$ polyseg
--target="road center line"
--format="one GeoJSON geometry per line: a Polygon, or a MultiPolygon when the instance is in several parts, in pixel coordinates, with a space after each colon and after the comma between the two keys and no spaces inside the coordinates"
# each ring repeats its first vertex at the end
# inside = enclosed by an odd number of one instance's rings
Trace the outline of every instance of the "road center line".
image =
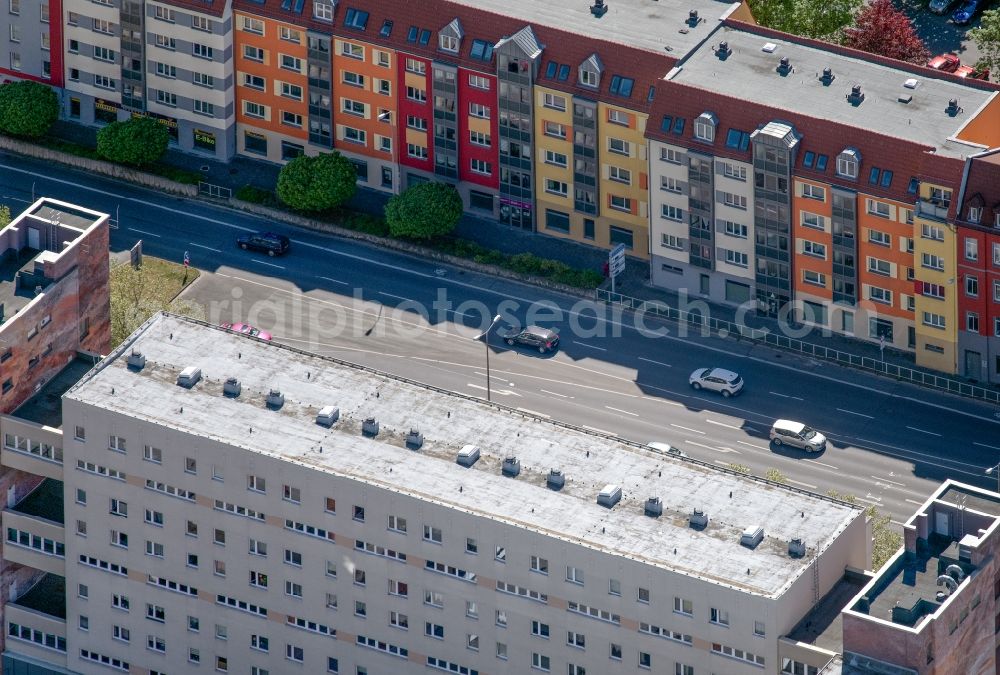
{"type": "Polygon", "coordinates": [[[762,451],[770,452],[770,447],[760,446],[755,444],[740,440],[737,441],[737,443],[759,450],[764,450],[762,451]]]}
{"type": "Polygon", "coordinates": [[[672,423],[671,422],[670,426],[687,431],[703,435],[706,433],[699,430],[693,429],[672,423]]]}
{"type": "Polygon", "coordinates": [[[409,302],[417,303],[418,302],[409,298],[382,291],[378,291],[378,294],[381,295],[409,302]]]}
{"type": "Polygon", "coordinates": [[[906,502],[920,506],[923,505],[923,502],[918,501],[907,498],[905,500],[906,502]]]}
{"type": "Polygon", "coordinates": [[[706,422],[719,426],[731,429],[743,431],[743,427],[728,424],[711,419],[705,418],[706,422]]]}
{"type": "Polygon", "coordinates": [[[776,396],[784,398],[791,398],[788,395],[776,392],[770,391],[769,393],[776,396]]]}
{"type": "Polygon", "coordinates": [[[607,351],[607,348],[601,347],[583,342],[575,341],[570,341],[572,344],[589,348],[601,351],[607,351]]]}
{"type": "Polygon", "coordinates": [[[805,461],[832,469],[833,470],[839,470],[838,467],[815,460],[809,459],[802,460],[805,461]]]}
{"type": "Polygon", "coordinates": [[[188,242],[188,245],[218,253],[220,253],[223,251],[221,249],[213,248],[206,245],[201,244],[193,242],[188,242]]]}
{"type": "Polygon", "coordinates": [[[640,416],[636,413],[631,412],[615,408],[608,406],[604,406],[606,409],[623,414],[629,415],[631,416],[638,417],[640,416]]]}
{"type": "Polygon", "coordinates": [[[252,259],[256,263],[284,270],[286,267],[279,265],[262,260],[252,259]]]}
{"type": "Polygon", "coordinates": [[[562,398],[570,398],[567,395],[556,392],[540,389],[539,391],[546,394],[562,398]]]}
{"type": "Polygon", "coordinates": [[[347,282],[339,280],[324,276],[319,276],[319,278],[330,282],[346,286],[351,285],[347,282]]]}
{"type": "Polygon", "coordinates": [[[870,477],[875,480],[892,484],[901,487],[905,487],[905,484],[904,484],[885,478],[872,475],[870,477]]]}
{"type": "Polygon", "coordinates": [[[816,490],[817,486],[786,477],[786,481],[806,488],[816,490]]]}
{"type": "Polygon", "coordinates": [[[129,227],[128,230],[131,231],[136,232],[140,234],[157,238],[161,238],[162,235],[142,230],[134,228],[129,227]]]}
{"type": "Polygon", "coordinates": [[[738,454],[738,452],[732,449],[728,449],[724,448],[711,446],[699,443],[688,439],[684,439],[684,443],[694,446],[710,450],[717,452],[721,452],[725,453],[734,452],[738,454]]]}
{"type": "Polygon", "coordinates": [[[870,415],[856,412],[850,410],[839,408],[835,409],[844,413],[858,416],[870,419],[874,419],[874,417],[870,415]]]}
{"type": "Polygon", "coordinates": [[[670,364],[650,359],[643,357],[638,357],[638,360],[669,368],[674,367],[670,364]]]}
{"type": "Polygon", "coordinates": [[[942,436],[942,434],[910,426],[906,426],[906,428],[914,431],[938,437],[942,436]]]}
{"type": "Polygon", "coordinates": [[[973,445],[984,447],[989,449],[1000,450],[1000,447],[986,444],[978,442],[973,442],[973,445]]]}

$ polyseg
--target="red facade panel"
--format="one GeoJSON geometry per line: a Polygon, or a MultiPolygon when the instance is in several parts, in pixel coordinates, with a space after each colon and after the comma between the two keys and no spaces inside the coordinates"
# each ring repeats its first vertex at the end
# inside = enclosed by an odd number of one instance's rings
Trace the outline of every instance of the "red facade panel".
{"type": "Polygon", "coordinates": [[[459,176],[460,180],[495,189],[499,187],[497,84],[495,76],[482,72],[459,67],[458,72],[456,112],[458,119],[459,147],[459,176]],[[470,142],[470,106],[473,104],[483,105],[490,110],[489,124],[491,145],[487,147],[470,142]],[[492,170],[490,176],[472,170],[472,163],[476,160],[488,164],[492,170]],[[488,88],[473,86],[472,81],[488,83],[488,88]]]}
{"type": "Polygon", "coordinates": [[[397,128],[399,136],[396,142],[399,149],[398,160],[400,165],[414,168],[430,172],[434,171],[433,132],[434,125],[431,72],[432,73],[432,61],[399,52],[396,59],[397,71],[397,99],[398,121],[397,128]],[[409,126],[410,117],[423,120],[427,142],[427,157],[423,159],[410,156],[408,149],[408,130],[412,132],[409,126]],[[421,80],[426,96],[424,102],[416,101],[408,96],[408,82],[412,83],[417,79],[421,80]],[[423,74],[418,74],[407,68],[407,61],[423,64],[423,74]]]}

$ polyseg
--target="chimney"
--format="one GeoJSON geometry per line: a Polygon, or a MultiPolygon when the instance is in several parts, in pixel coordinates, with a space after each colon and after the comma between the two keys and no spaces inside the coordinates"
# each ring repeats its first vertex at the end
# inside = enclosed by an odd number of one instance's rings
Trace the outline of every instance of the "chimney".
{"type": "Polygon", "coordinates": [[[603,0],[594,0],[594,4],[590,8],[591,14],[598,18],[604,15],[607,11],[607,6],[603,0]]]}
{"type": "Polygon", "coordinates": [[[779,60],[779,64],[777,70],[781,75],[785,75],[789,74],[792,70],[789,57],[781,57],[779,60]]]}
{"type": "Polygon", "coordinates": [[[692,27],[696,26],[699,22],[699,17],[698,10],[693,9],[689,11],[688,25],[692,27]]]}
{"type": "Polygon", "coordinates": [[[721,41],[718,46],[716,53],[719,58],[724,59],[728,57],[731,53],[731,49],[730,49],[727,41],[721,41]]]}

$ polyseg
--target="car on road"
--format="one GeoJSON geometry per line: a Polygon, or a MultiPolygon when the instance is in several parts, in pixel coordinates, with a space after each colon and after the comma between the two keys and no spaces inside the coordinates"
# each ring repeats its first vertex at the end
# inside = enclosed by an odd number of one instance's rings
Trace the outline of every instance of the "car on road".
{"type": "Polygon", "coordinates": [[[260,232],[250,234],[240,235],[237,239],[237,245],[243,250],[252,250],[266,253],[270,256],[284,255],[289,249],[290,245],[290,241],[287,236],[268,232],[260,232]]]}
{"type": "Polygon", "coordinates": [[[647,447],[656,452],[670,456],[682,458],[687,457],[686,453],[675,447],[663,442],[652,441],[652,442],[647,443],[647,447]]]}
{"type": "Polygon", "coordinates": [[[692,372],[689,378],[689,385],[696,390],[704,389],[717,392],[728,398],[741,392],[745,382],[737,373],[721,368],[700,368],[692,372]]]}
{"type": "Polygon", "coordinates": [[[957,0],[931,0],[928,6],[929,11],[935,14],[942,15],[947,13],[956,4],[957,0]]]}
{"type": "Polygon", "coordinates": [[[225,329],[233,332],[267,341],[272,340],[272,334],[266,331],[260,329],[249,324],[241,323],[223,323],[219,325],[225,329]]]}
{"type": "Polygon", "coordinates": [[[782,419],[774,421],[770,433],[770,439],[776,446],[787,445],[811,452],[819,452],[826,449],[827,439],[823,434],[800,422],[782,419]]]}
{"type": "Polygon", "coordinates": [[[931,58],[926,65],[930,68],[950,73],[956,71],[961,65],[960,60],[955,54],[941,54],[931,58]]]}
{"type": "Polygon", "coordinates": [[[531,325],[522,329],[512,328],[505,330],[500,334],[507,346],[522,345],[537,349],[539,353],[544,354],[557,349],[559,344],[559,337],[557,333],[549,329],[531,325]]]}
{"type": "Polygon", "coordinates": [[[985,3],[980,0],[966,0],[952,15],[952,20],[955,25],[966,25],[970,23],[981,8],[985,3]]]}

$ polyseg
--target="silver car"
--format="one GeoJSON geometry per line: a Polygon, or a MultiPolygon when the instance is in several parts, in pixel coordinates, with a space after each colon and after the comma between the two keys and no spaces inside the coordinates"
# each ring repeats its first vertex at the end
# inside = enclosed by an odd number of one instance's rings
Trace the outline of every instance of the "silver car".
{"type": "Polygon", "coordinates": [[[741,392],[745,383],[737,373],[720,368],[699,368],[692,373],[689,378],[689,385],[696,390],[704,389],[717,392],[728,398],[741,392]]]}
{"type": "Polygon", "coordinates": [[[654,451],[665,455],[682,458],[687,457],[686,453],[675,447],[663,442],[652,441],[647,444],[647,447],[654,451]]]}
{"type": "Polygon", "coordinates": [[[775,421],[770,431],[770,439],[776,446],[787,445],[795,447],[811,452],[819,452],[826,449],[827,439],[823,434],[802,423],[789,420],[780,419],[775,421]]]}

